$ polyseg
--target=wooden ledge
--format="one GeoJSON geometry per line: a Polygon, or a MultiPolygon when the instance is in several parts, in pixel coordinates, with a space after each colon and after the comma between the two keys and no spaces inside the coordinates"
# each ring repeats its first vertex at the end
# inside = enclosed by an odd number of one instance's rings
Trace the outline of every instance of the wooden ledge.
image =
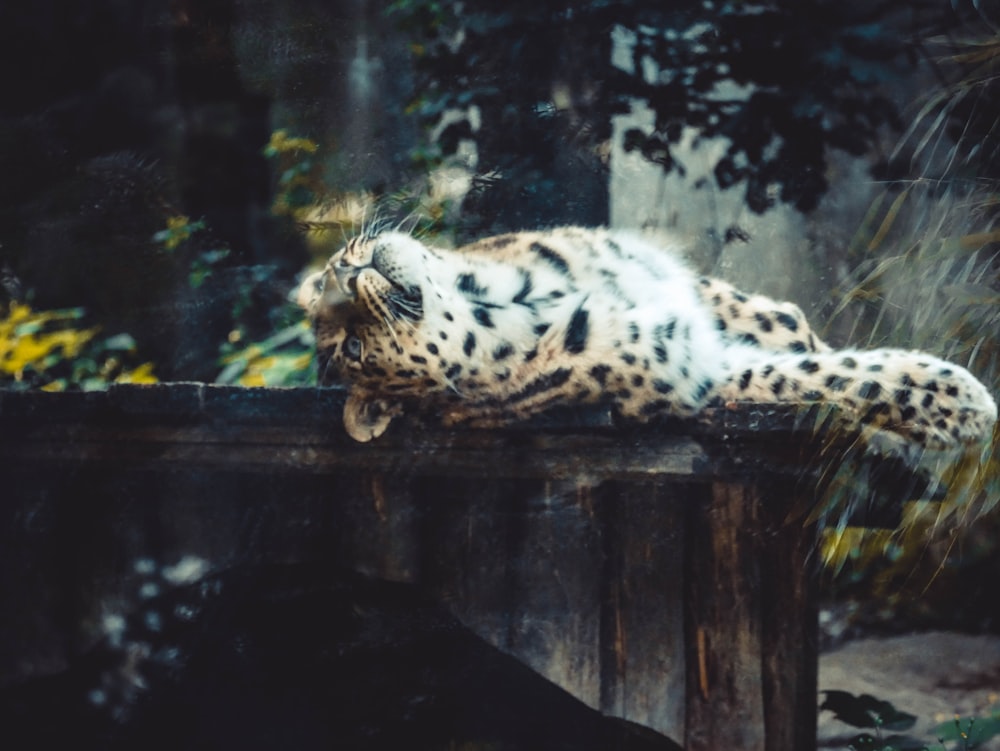
{"type": "Polygon", "coordinates": [[[0,459],[12,466],[47,464],[182,465],[253,472],[316,474],[352,469],[481,477],[630,480],[656,478],[699,480],[763,471],[797,474],[818,448],[812,432],[816,415],[793,405],[762,406],[748,404],[729,409],[708,410],[696,419],[664,421],[648,426],[617,426],[607,408],[560,410],[532,421],[499,429],[443,428],[414,416],[398,420],[385,435],[369,444],[358,444],[345,434],[340,421],[346,393],[338,389],[297,388],[285,389],[229,387],[194,383],[170,383],[147,386],[119,385],[105,391],[60,393],[0,391],[0,459]]]}

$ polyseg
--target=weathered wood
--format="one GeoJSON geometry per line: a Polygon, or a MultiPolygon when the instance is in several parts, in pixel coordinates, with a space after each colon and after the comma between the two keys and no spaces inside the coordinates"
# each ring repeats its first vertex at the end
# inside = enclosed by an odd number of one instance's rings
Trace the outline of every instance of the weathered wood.
{"type": "Polygon", "coordinates": [[[341,429],[344,393],[333,389],[253,390],[197,384],[172,384],[153,386],[118,386],[103,392],[55,394],[40,392],[0,393],[0,420],[6,428],[0,439],[0,458],[13,462],[111,464],[140,462],[148,468],[186,466],[245,472],[320,473],[343,467],[380,472],[445,470],[449,475],[481,477],[492,472],[498,477],[633,479],[673,477],[706,480],[722,472],[749,471],[780,461],[786,469],[802,459],[802,444],[788,441],[789,433],[807,434],[800,413],[787,406],[710,411],[697,420],[667,422],[666,428],[618,429],[607,411],[559,412],[557,416],[499,430],[433,429],[416,420],[402,420],[373,446],[354,442],[341,429]],[[734,448],[748,442],[757,452],[741,457],[731,451],[707,453],[705,441],[734,448]]]}
{"type": "Polygon", "coordinates": [[[697,749],[807,749],[814,743],[816,661],[814,584],[807,562],[815,531],[792,512],[811,508],[811,482],[795,482],[818,451],[807,420],[792,407],[720,409],[690,421],[620,428],[603,409],[569,412],[499,430],[444,429],[418,419],[402,420],[373,444],[357,444],[344,434],[340,420],[344,395],[331,389],[254,390],[173,383],[84,394],[0,393],[0,459],[8,495],[0,510],[0,570],[21,572],[0,582],[0,612],[8,613],[0,640],[0,684],[53,669],[91,641],[105,603],[123,601],[137,580],[131,562],[144,557],[171,563],[182,555],[199,555],[220,569],[261,562],[300,562],[341,567],[421,588],[481,637],[602,712],[641,723],[697,749]]]}

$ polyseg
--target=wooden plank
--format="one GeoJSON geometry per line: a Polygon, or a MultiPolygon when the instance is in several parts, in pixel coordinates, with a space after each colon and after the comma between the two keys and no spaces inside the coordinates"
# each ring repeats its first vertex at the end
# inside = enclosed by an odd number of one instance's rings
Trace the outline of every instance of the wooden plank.
{"type": "Polygon", "coordinates": [[[117,386],[105,392],[52,394],[41,392],[0,392],[0,459],[14,463],[112,465],[126,463],[148,467],[186,466],[250,472],[325,473],[345,468],[386,472],[447,473],[454,476],[592,480],[670,477],[700,479],[752,471],[755,455],[760,466],[792,468],[801,464],[802,444],[784,440],[801,422],[799,413],[789,407],[761,409],[749,406],[709,413],[698,419],[623,429],[616,427],[606,410],[572,411],[499,430],[441,429],[418,418],[400,420],[385,436],[370,444],[358,444],[345,435],[339,422],[345,394],[333,389],[247,389],[196,384],[173,384],[152,386],[117,386]],[[721,445],[741,451],[718,451],[721,445]],[[741,450],[750,444],[758,453],[741,450]]]}
{"type": "Polygon", "coordinates": [[[722,482],[711,485],[708,498],[697,499],[687,504],[685,529],[686,561],[684,603],[685,614],[686,706],[684,748],[688,751],[714,751],[718,749],[740,749],[744,751],[763,751],[767,748],[761,680],[762,643],[760,601],[761,574],[758,557],[761,530],[759,515],[761,500],[755,488],[722,482]]]}

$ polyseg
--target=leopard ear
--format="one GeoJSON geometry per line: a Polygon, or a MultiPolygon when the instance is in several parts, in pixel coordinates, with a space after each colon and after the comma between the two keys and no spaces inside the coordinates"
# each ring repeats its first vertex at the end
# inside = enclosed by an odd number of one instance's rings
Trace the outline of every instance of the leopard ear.
{"type": "Polygon", "coordinates": [[[353,393],[348,396],[344,409],[343,419],[346,432],[354,439],[359,442],[368,442],[384,433],[394,417],[402,414],[402,409],[400,404],[381,399],[367,398],[363,395],[353,393]]]}

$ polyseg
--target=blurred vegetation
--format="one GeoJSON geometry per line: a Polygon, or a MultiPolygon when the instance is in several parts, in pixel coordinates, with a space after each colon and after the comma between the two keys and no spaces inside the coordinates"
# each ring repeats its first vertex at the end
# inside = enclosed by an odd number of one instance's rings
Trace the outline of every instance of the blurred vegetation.
{"type": "MultiPolygon", "coordinates": [[[[488,202],[494,214],[481,223],[495,222],[513,196],[544,194],[586,204],[587,196],[559,184],[559,168],[549,164],[572,155],[600,178],[602,145],[610,138],[612,116],[628,112],[635,102],[645,103],[656,115],[652,130],[633,128],[625,134],[625,149],[637,151],[667,172],[685,172],[677,147],[693,134],[695,147],[723,136],[729,143],[714,165],[714,188],[724,190],[741,185],[748,208],[760,214],[780,202],[809,212],[826,190],[829,149],[841,150],[856,156],[871,154],[886,128],[904,125],[890,87],[912,64],[912,48],[902,28],[941,27],[953,22],[949,9],[938,0],[868,3],[833,3],[822,0],[771,0],[759,3],[689,0],[667,4],[653,0],[540,3],[527,1],[474,0],[459,5],[426,0],[396,0],[389,8],[409,32],[419,80],[418,95],[408,109],[440,133],[437,142],[443,154],[454,154],[466,140],[476,143],[480,178],[465,204],[475,214],[488,202]]],[[[526,218],[512,209],[504,220],[513,226],[526,218]]],[[[603,222],[597,213],[584,213],[591,224],[603,222]]],[[[571,212],[556,221],[574,221],[571,212]]],[[[880,159],[872,169],[885,172],[880,159]]]]}
{"type": "MultiPolygon", "coordinates": [[[[896,163],[906,162],[910,174],[916,164],[926,174],[920,178],[890,181],[878,195],[848,252],[855,269],[833,294],[831,328],[850,320],[850,339],[871,346],[891,345],[930,351],[964,365],[984,381],[994,394],[1000,393],[1000,155],[1000,114],[992,104],[1000,99],[1000,33],[981,20],[957,39],[933,38],[932,48],[946,53],[935,60],[947,83],[927,93],[893,157],[896,163]]],[[[991,591],[1000,575],[1000,463],[996,435],[982,453],[967,457],[944,472],[949,493],[943,502],[908,503],[898,530],[887,532],[833,525],[824,531],[823,557],[836,574],[832,589],[842,597],[855,598],[853,619],[868,625],[891,625],[901,619],[910,625],[943,626],[959,624],[972,629],[1000,627],[1000,616],[991,591]]]]}
{"type": "Polygon", "coordinates": [[[104,388],[111,383],[156,383],[152,362],[138,362],[135,341],[127,334],[99,337],[99,327],[85,327],[85,312],[80,309],[34,311],[27,305],[10,302],[4,318],[0,318],[0,388],[24,389],[37,388],[48,391],[63,391],[74,388],[88,390],[104,388]]]}
{"type": "Polygon", "coordinates": [[[956,717],[950,722],[942,723],[935,728],[934,739],[938,742],[932,745],[927,741],[903,733],[915,725],[917,718],[896,708],[891,703],[866,694],[858,696],[842,691],[823,691],[823,701],[819,710],[833,712],[836,719],[856,728],[870,730],[854,737],[847,748],[855,751],[973,751],[1000,734],[1000,711],[984,717],[956,717]]]}

